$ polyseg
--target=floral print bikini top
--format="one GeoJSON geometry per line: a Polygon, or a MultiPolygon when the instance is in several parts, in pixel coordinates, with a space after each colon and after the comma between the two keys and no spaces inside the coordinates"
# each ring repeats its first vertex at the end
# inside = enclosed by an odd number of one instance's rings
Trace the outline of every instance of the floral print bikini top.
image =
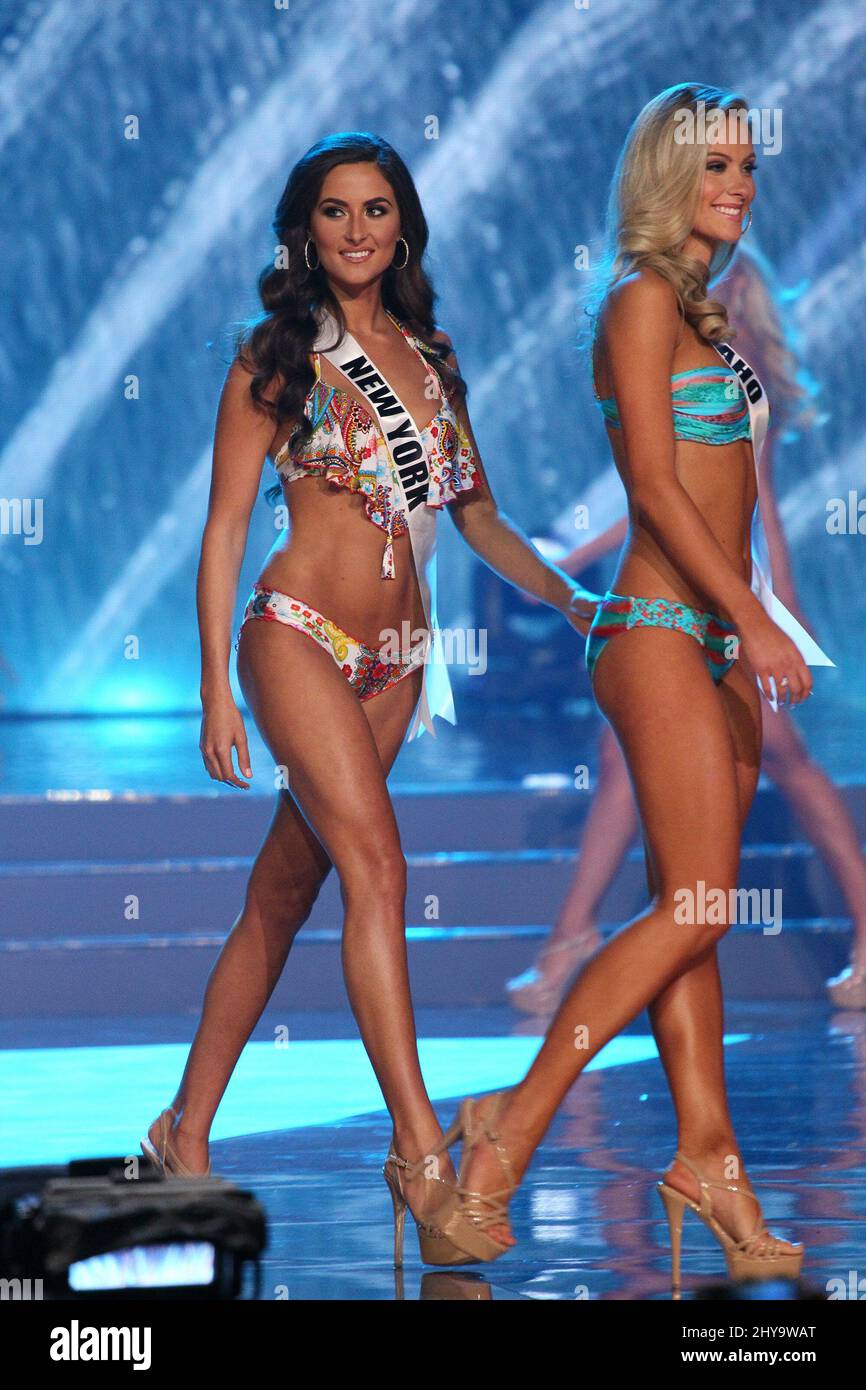
{"type": "MultiPolygon", "coordinates": [[[[387,533],[380,578],[395,577],[392,540],[408,530],[408,522],[387,444],[374,417],[355,396],[322,380],[319,353],[313,353],[317,379],[305,402],[305,414],[312,423],[313,434],[299,446],[297,456],[290,456],[288,441],[278,450],[272,464],[283,481],[289,483],[306,476],[319,475],[339,487],[363,493],[367,518],[387,533]]],[[[440,374],[421,350],[417,337],[389,315],[437,381],[440,405],[432,420],[419,433],[429,464],[428,506],[439,508],[482,482],[473,448],[445,394],[440,374]]]]}

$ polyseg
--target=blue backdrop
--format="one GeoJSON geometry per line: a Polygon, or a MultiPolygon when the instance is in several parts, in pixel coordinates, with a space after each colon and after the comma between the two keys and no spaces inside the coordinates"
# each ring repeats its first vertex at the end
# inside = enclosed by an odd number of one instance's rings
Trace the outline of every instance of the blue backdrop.
{"type": "MultiPolygon", "coordinates": [[[[675,81],[698,80],[736,87],[755,106],[783,109],[783,150],[762,160],[752,236],[789,287],[805,360],[822,387],[823,426],[780,451],[777,480],[803,602],[841,671],[827,675],[837,699],[865,703],[863,536],[827,534],[827,500],[865,491],[862,339],[864,271],[866,7],[848,0],[809,4],[780,0],[536,0],[403,0],[359,6],[354,0],[158,0],[48,0],[41,4],[6,3],[0,11],[2,218],[0,380],[2,385],[0,689],[7,712],[195,709],[199,698],[194,579],[208,487],[214,415],[234,322],[257,309],[255,276],[272,254],[271,218],[290,165],[327,131],[356,127],[382,133],[401,151],[415,174],[431,228],[430,268],[440,295],[439,319],[457,344],[483,457],[499,502],[531,534],[552,531],[578,502],[588,502],[594,530],[610,522],[623,504],[575,338],[583,273],[575,267],[575,246],[593,244],[600,231],[610,174],[628,124],[648,97],[675,81]]],[[[440,624],[470,621],[472,554],[442,519],[440,624]]],[[[273,539],[273,512],[262,496],[255,507],[237,609],[273,539]]]]}

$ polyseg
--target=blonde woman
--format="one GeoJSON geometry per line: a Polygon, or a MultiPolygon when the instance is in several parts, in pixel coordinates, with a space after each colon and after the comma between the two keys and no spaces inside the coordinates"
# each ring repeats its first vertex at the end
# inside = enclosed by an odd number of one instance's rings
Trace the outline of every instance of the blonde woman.
{"type": "MultiPolygon", "coordinates": [[[[775,496],[773,469],[777,447],[785,432],[809,429],[817,415],[813,401],[817,388],[798,361],[796,336],[785,320],[782,299],[771,264],[751,244],[742,246],[723,278],[713,286],[736,329],[736,350],[754,367],[772,402],[772,415],[761,458],[761,504],[775,593],[807,629],[809,620],[802,614],[775,496]]],[[[571,974],[601,943],[595,920],[596,907],[612,881],[636,830],[636,813],[626,765],[610,725],[604,725],[599,748],[599,779],[581,838],[578,865],[556,923],[532,967],[508,983],[509,1003],[530,1014],[552,1014],[565,992],[571,974]]],[[[806,838],[820,853],[838,885],[853,925],[849,965],[826,984],[830,1001],[841,1009],[866,1009],[866,861],[856,827],[840,793],[818,763],[812,759],[791,715],[781,708],[774,712],[762,701],[762,769],[788,801],[806,838]]],[[[565,571],[575,576],[623,542],[627,529],[625,517],[559,561],[565,571]]]]}
{"type": "Polygon", "coordinates": [[[716,948],[729,923],[684,908],[686,892],[716,889],[726,904],[737,885],[741,832],[757,783],[761,745],[761,698],[794,704],[810,695],[813,683],[800,647],[816,662],[828,661],[770,592],[750,556],[750,527],[757,499],[756,460],[766,423],[766,402],[754,374],[732,349],[716,350],[729,333],[724,306],[707,295],[707,284],[724,269],[749,221],[756,192],[756,159],[741,98],[715,88],[683,83],[660,94],[643,109],[628,135],[615,176],[609,215],[610,256],[593,306],[595,383],[613,455],[628,496],[629,530],[612,589],[598,608],[587,639],[587,660],[597,704],[617,735],[634,785],[647,851],[651,905],[584,963],[525,1078],[510,1091],[463,1103],[446,1140],[464,1135],[459,1197],[445,1201],[436,1219],[457,1245],[481,1259],[494,1259],[515,1242],[507,1222],[507,1202],[566,1093],[585,1064],[647,1006],[678,1116],[678,1150],[659,1187],[670,1221],[675,1286],[679,1285],[679,1242],[684,1209],[689,1206],[705,1220],[723,1246],[732,1277],[797,1275],[804,1250],[766,1231],[757,1197],[749,1184],[729,1112],[723,1060],[723,1005],[716,948]],[[768,613],[774,611],[797,642],[768,613]]]}

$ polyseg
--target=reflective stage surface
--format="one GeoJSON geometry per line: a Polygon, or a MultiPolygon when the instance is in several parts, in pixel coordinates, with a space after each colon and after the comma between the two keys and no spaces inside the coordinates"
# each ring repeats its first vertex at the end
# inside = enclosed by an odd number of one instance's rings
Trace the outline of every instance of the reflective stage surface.
{"type": "MultiPolygon", "coordinates": [[[[320,1300],[418,1298],[605,1300],[670,1298],[670,1264],[666,1221],[653,1187],[676,1147],[671,1102],[645,1015],[598,1056],[568,1094],[511,1207],[518,1247],[496,1263],[451,1273],[422,1267],[412,1226],[407,1227],[405,1271],[397,1278],[392,1265],[391,1202],[380,1173],[391,1129],[350,1017],[281,1011],[264,1016],[241,1060],[218,1115],[211,1151],[215,1173],[255,1192],[267,1212],[269,1234],[258,1297],[320,1300]]],[[[804,1282],[823,1293],[851,1286],[851,1272],[861,1270],[866,1228],[866,1015],[834,1013],[819,1003],[729,1004],[726,1021],[727,1071],[735,1127],[769,1226],[807,1247],[804,1282]]],[[[137,1152],[139,1134],[174,1092],[195,1020],[165,1018],[7,1021],[0,1025],[2,1110],[17,1119],[4,1138],[2,1164],[63,1162],[66,1158],[137,1152]]],[[[510,1085],[523,1074],[539,1043],[541,1028],[503,1008],[418,1010],[422,1065],[441,1122],[449,1122],[460,1097],[510,1085]]],[[[724,1275],[722,1252],[701,1222],[687,1214],[684,1232],[683,1298],[724,1275]]]]}

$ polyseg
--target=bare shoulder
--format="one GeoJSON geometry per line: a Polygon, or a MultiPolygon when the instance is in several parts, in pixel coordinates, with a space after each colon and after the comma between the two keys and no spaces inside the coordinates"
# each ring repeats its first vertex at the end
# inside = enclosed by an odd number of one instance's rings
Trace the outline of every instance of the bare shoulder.
{"type": "MultiPolygon", "coordinates": [[[[224,393],[229,395],[240,403],[248,404],[251,410],[255,408],[250,388],[254,377],[260,369],[256,361],[248,352],[237,353],[227,372],[224,385],[224,393]]],[[[276,372],[261,388],[261,398],[273,403],[284,388],[284,382],[280,373],[276,372]]]]}
{"type": "Polygon", "coordinates": [[[631,332],[636,329],[657,331],[675,331],[679,323],[679,315],[677,297],[672,285],[655,271],[649,268],[643,268],[625,277],[614,285],[606,297],[603,313],[604,323],[609,330],[631,332]]]}

